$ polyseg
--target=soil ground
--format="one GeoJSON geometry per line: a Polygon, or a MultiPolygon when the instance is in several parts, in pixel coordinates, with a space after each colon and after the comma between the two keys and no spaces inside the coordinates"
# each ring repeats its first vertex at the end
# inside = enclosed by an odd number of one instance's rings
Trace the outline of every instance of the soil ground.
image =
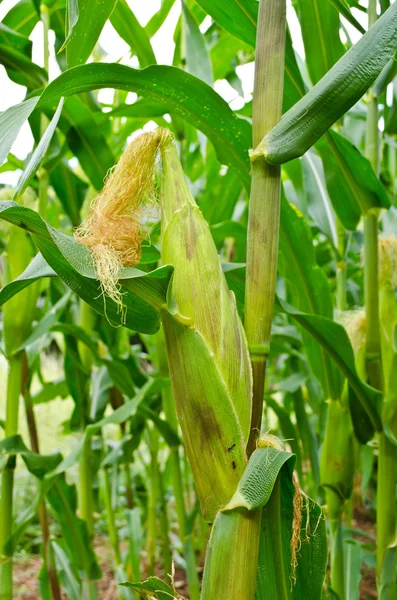
{"type": "MultiPolygon", "coordinates": [[[[15,592],[14,596],[16,600],[40,600],[37,581],[37,576],[42,564],[41,558],[34,555],[18,558],[14,561],[14,586],[15,592]]],[[[98,594],[99,600],[118,600],[116,584],[114,578],[112,566],[112,551],[105,538],[97,538],[95,545],[95,549],[104,576],[98,583],[98,594]]],[[[362,575],[360,586],[360,600],[370,600],[377,599],[375,570],[363,564],[361,569],[362,575]]],[[[353,521],[353,527],[360,529],[366,534],[375,537],[375,527],[373,522],[365,511],[356,509],[353,521]]],[[[180,595],[188,600],[185,576],[183,570],[176,568],[174,583],[176,589],[180,595]]],[[[158,570],[157,574],[160,578],[164,578],[162,573],[158,570]]],[[[361,539],[360,535],[355,535],[356,539],[361,539]]],[[[62,598],[66,600],[67,596],[63,594],[62,598]]]]}

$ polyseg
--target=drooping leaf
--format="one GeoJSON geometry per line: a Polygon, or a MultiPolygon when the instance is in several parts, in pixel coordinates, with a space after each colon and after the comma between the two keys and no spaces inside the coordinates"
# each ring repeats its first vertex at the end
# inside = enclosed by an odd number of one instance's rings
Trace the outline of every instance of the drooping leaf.
{"type": "Polygon", "coordinates": [[[142,26],[129,6],[126,0],[118,0],[118,1],[111,15],[110,20],[113,26],[121,37],[130,47],[133,52],[137,55],[141,69],[157,63],[150,41],[148,34],[142,26]]]}
{"type": "Polygon", "coordinates": [[[72,237],[59,232],[45,223],[37,213],[16,203],[1,201],[0,206],[0,218],[6,220],[27,230],[32,234],[36,244],[46,261],[68,286],[96,310],[107,317],[114,324],[124,324],[132,329],[148,333],[153,333],[159,329],[159,316],[158,311],[162,305],[166,303],[167,290],[173,269],[168,265],[147,273],[135,269],[126,269],[121,274],[123,294],[123,302],[126,308],[125,323],[115,303],[103,295],[99,284],[96,280],[96,275],[90,254],[87,248],[80,244],[72,237]]]}
{"type": "Polygon", "coordinates": [[[164,102],[177,114],[205,133],[215,146],[220,161],[224,164],[234,166],[238,171],[245,184],[249,186],[249,167],[248,150],[251,144],[251,129],[248,122],[238,118],[220,96],[203,82],[175,67],[161,66],[151,66],[141,71],[118,64],[107,64],[103,63],[77,67],[64,73],[48,85],[40,100],[40,107],[55,102],[62,96],[67,96],[91,90],[112,87],[129,91],[134,91],[140,95],[164,102]]]}
{"type": "Polygon", "coordinates": [[[5,286],[0,291],[0,306],[1,306],[20,291],[40,279],[46,277],[55,277],[58,275],[49,266],[40,253],[33,258],[31,262],[22,274],[16,279],[5,286]]]}
{"type": "Polygon", "coordinates": [[[330,130],[316,145],[324,165],[326,179],[330,197],[339,218],[346,229],[355,230],[362,215],[367,214],[372,208],[390,208],[390,202],[387,193],[375,173],[368,159],[345,137],[334,131],[330,130]]]}
{"type": "Polygon", "coordinates": [[[368,31],[295,106],[284,115],[281,120],[263,140],[254,152],[259,155],[263,154],[268,161],[275,164],[283,163],[303,155],[325,132],[361,98],[396,51],[397,39],[397,6],[395,2],[368,31]]]}
{"type": "Polygon", "coordinates": [[[28,186],[34,175],[39,168],[43,160],[55,131],[63,108],[64,99],[62,98],[53,117],[39,143],[31,157],[27,166],[18,183],[15,194],[16,199],[20,198],[28,186]]]}
{"type": "Polygon", "coordinates": [[[26,55],[10,46],[4,44],[0,44],[0,61],[6,69],[7,73],[11,80],[20,85],[26,86],[30,90],[35,90],[42,87],[47,83],[48,75],[44,69],[32,61],[26,55]]]}
{"type": "Polygon", "coordinates": [[[36,477],[40,479],[44,478],[45,474],[56,468],[62,459],[61,455],[57,452],[50,455],[42,455],[34,453],[27,448],[20,435],[15,435],[6,438],[0,441],[0,469],[2,469],[7,462],[10,456],[20,455],[25,463],[28,470],[36,477]]]}
{"type": "Polygon", "coordinates": [[[85,63],[89,57],[94,47],[107,20],[110,16],[115,6],[117,0],[86,0],[78,2],[78,18],[70,34],[66,49],[67,64],[69,68],[78,65],[85,63]]]}
{"type": "Polygon", "coordinates": [[[38,97],[33,97],[9,108],[0,115],[0,165],[4,161],[22,126],[34,109],[39,99],[38,97]]]}
{"type": "Polygon", "coordinates": [[[212,70],[210,58],[204,37],[201,33],[198,25],[188,7],[186,2],[182,1],[182,8],[185,38],[186,64],[187,71],[211,86],[213,82],[212,70]]]}
{"type": "MultiPolygon", "coordinates": [[[[278,302],[282,309],[305,328],[320,344],[326,350],[348,381],[350,386],[361,406],[367,415],[373,431],[368,428],[363,434],[369,440],[372,436],[374,431],[382,431],[382,426],[380,414],[382,394],[362,381],[359,377],[356,370],[353,351],[345,329],[338,323],[324,317],[301,312],[278,297],[278,302]]],[[[355,412],[351,411],[354,426],[356,415],[360,413],[359,407],[355,412]]],[[[362,423],[358,423],[358,427],[362,427],[362,423]]]]}
{"type": "Polygon", "coordinates": [[[324,2],[320,0],[298,0],[299,14],[303,40],[305,48],[306,63],[313,84],[317,83],[331,68],[341,57],[344,53],[344,48],[340,39],[339,31],[340,25],[339,15],[329,1],[324,2]]]}

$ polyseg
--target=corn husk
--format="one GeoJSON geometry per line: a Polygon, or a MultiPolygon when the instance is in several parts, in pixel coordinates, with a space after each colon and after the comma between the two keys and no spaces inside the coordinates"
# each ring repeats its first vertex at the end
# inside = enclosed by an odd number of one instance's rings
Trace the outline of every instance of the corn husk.
{"type": "Polygon", "coordinates": [[[184,317],[186,325],[168,313],[164,313],[163,320],[170,371],[177,410],[204,517],[212,521],[218,509],[227,503],[234,492],[246,464],[245,448],[248,439],[251,415],[252,378],[248,349],[242,325],[237,312],[234,298],[228,289],[217,252],[209,228],[189,190],[173,142],[162,145],[163,182],[162,193],[163,225],[162,238],[162,260],[164,264],[171,264],[175,269],[172,284],[172,302],[176,304],[178,313],[184,317]]]}

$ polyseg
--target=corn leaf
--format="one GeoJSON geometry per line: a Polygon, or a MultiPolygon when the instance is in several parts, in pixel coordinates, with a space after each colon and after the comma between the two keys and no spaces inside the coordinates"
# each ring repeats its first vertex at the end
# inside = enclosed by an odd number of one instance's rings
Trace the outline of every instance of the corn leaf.
{"type": "Polygon", "coordinates": [[[182,9],[185,38],[186,65],[187,71],[211,86],[213,82],[212,68],[209,54],[205,40],[193,15],[190,11],[185,0],[182,1],[182,9]]]}
{"type": "Polygon", "coordinates": [[[89,57],[94,47],[107,20],[110,16],[116,4],[116,0],[83,0],[78,2],[78,18],[71,32],[66,48],[67,65],[70,67],[85,63],[89,57]]]}
{"type": "Polygon", "coordinates": [[[12,7],[3,18],[2,23],[6,26],[27,37],[29,37],[34,27],[39,19],[37,12],[31,0],[21,0],[12,7]]]}
{"type": "Polygon", "coordinates": [[[345,329],[339,324],[327,318],[301,312],[278,297],[278,302],[282,309],[305,328],[321,345],[330,355],[348,381],[353,393],[351,397],[354,407],[351,412],[354,429],[358,439],[368,441],[372,438],[374,431],[382,431],[380,412],[382,394],[362,381],[359,377],[356,370],[353,351],[345,329]]]}
{"type": "Polygon", "coordinates": [[[0,165],[4,161],[22,126],[34,109],[39,99],[37,96],[24,101],[9,108],[0,115],[0,165]]]}
{"type": "Polygon", "coordinates": [[[138,20],[126,1],[127,0],[118,0],[118,1],[110,17],[110,21],[120,36],[130,47],[133,52],[137,55],[141,69],[157,62],[147,33],[138,20]]]}
{"type": "Polygon", "coordinates": [[[390,208],[390,200],[387,193],[375,173],[368,159],[345,137],[331,130],[315,145],[323,161],[327,185],[336,213],[346,229],[351,230],[356,229],[362,215],[366,215],[372,208],[390,208]]]}
{"type": "Polygon", "coordinates": [[[17,278],[3,287],[0,291],[0,306],[1,306],[19,292],[41,278],[50,277],[55,277],[58,275],[48,265],[40,253],[33,258],[31,262],[22,274],[17,278]]]}
{"type": "Polygon", "coordinates": [[[39,143],[32,155],[25,170],[22,175],[17,185],[14,198],[16,199],[20,198],[28,186],[37,170],[38,170],[42,162],[47,151],[56,128],[61,114],[64,102],[63,97],[59,103],[56,111],[53,117],[39,143]]]}
{"type": "MultiPolygon", "coordinates": [[[[72,237],[59,232],[44,222],[39,215],[30,209],[25,208],[16,203],[1,201],[0,206],[0,218],[19,226],[33,234],[33,238],[38,248],[46,261],[74,292],[99,312],[105,316],[114,324],[122,324],[122,317],[113,301],[103,295],[99,284],[96,280],[96,276],[89,251],[72,237]]],[[[143,272],[136,269],[126,269],[120,274],[123,281],[122,287],[125,292],[123,296],[123,301],[126,307],[125,324],[132,329],[148,333],[155,333],[159,327],[159,308],[166,303],[168,285],[172,274],[172,267],[166,266],[148,273],[143,272]]]]}
{"type": "MultiPolygon", "coordinates": [[[[327,279],[323,271],[317,266],[310,229],[302,214],[282,196],[280,220],[280,250],[282,255],[280,263],[280,271],[291,285],[289,286],[293,301],[304,313],[316,314],[332,319],[333,315],[333,300],[327,279]]],[[[343,381],[340,372],[332,362],[324,349],[320,347],[311,336],[304,332],[304,345],[313,374],[318,378],[324,390],[325,397],[339,398],[342,391],[343,381]]]]}
{"type": "Polygon", "coordinates": [[[1,63],[5,68],[10,79],[16,83],[25,86],[30,90],[35,90],[44,86],[47,82],[48,76],[45,70],[34,62],[29,59],[26,55],[10,46],[5,44],[0,44],[0,59],[1,63]]]}
{"type": "Polygon", "coordinates": [[[46,474],[58,466],[62,458],[58,451],[50,455],[42,455],[34,453],[27,448],[20,435],[15,435],[6,438],[0,441],[0,469],[3,469],[11,456],[20,455],[30,473],[42,480],[46,474]]]}
{"type": "Polygon", "coordinates": [[[293,108],[289,110],[255,150],[255,154],[263,154],[270,163],[280,164],[301,156],[343,115],[361,98],[396,51],[397,43],[397,6],[394,2],[383,15],[368,31],[293,108]]]}
{"type": "Polygon", "coordinates": [[[313,83],[317,83],[331,68],[341,57],[344,53],[344,48],[340,39],[339,33],[340,23],[339,15],[330,2],[319,0],[298,0],[297,4],[305,50],[306,62],[310,77],[313,83]]]}
{"type": "Polygon", "coordinates": [[[251,143],[251,129],[249,123],[238,118],[220,96],[203,82],[175,67],[159,66],[152,66],[142,71],[137,70],[118,64],[107,64],[103,63],[77,67],[62,74],[47,87],[41,98],[40,107],[56,102],[61,96],[67,96],[86,91],[111,87],[135,92],[148,98],[165,102],[175,113],[188,121],[205,133],[215,146],[219,160],[224,164],[234,166],[239,172],[244,182],[248,187],[250,169],[248,155],[248,149],[251,143]]]}
{"type": "Polygon", "coordinates": [[[279,598],[285,600],[322,600],[322,589],[325,576],[328,556],[327,539],[325,520],[320,507],[308,497],[303,497],[302,518],[300,530],[300,548],[298,553],[296,570],[294,580],[292,574],[290,545],[293,520],[293,502],[295,490],[286,472],[282,470],[281,475],[279,497],[278,503],[272,504],[272,509],[262,508],[261,532],[255,600],[265,600],[269,598],[279,598]]]}
{"type": "Polygon", "coordinates": [[[329,1],[349,23],[353,25],[360,33],[364,34],[365,30],[359,22],[354,16],[351,11],[350,5],[348,4],[346,0],[329,0],[329,1]]]}

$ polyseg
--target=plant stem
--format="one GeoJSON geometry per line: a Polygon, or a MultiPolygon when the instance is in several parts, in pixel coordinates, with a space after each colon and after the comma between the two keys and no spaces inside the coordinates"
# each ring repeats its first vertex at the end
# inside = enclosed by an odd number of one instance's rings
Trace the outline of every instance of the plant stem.
{"type": "MultiPolygon", "coordinates": [[[[43,65],[44,69],[48,74],[49,70],[49,39],[50,17],[48,7],[43,4],[40,7],[40,17],[43,24],[43,65]]],[[[49,177],[48,173],[45,169],[40,169],[38,174],[39,182],[39,215],[45,220],[47,216],[48,192],[49,177]]],[[[48,125],[47,117],[43,114],[40,115],[40,136],[42,137],[48,125]]]]}
{"type": "Polygon", "coordinates": [[[118,536],[111,499],[111,488],[108,471],[105,467],[103,470],[103,485],[104,501],[107,519],[109,534],[110,541],[113,549],[115,566],[118,567],[121,563],[121,557],[120,553],[118,536]]]}
{"type": "MultiPolygon", "coordinates": [[[[53,600],[60,600],[61,596],[59,584],[56,570],[54,553],[50,541],[50,534],[47,508],[44,499],[39,506],[38,512],[38,516],[42,533],[44,561],[48,576],[53,600]]],[[[25,354],[24,359],[24,366],[25,374],[23,378],[23,396],[24,400],[26,417],[32,451],[38,454],[40,453],[37,428],[33,405],[29,389],[29,383],[27,375],[28,366],[25,354]]]]}
{"type": "Polygon", "coordinates": [[[165,501],[164,490],[162,473],[159,470],[159,485],[160,507],[161,512],[160,521],[161,533],[163,542],[162,547],[162,553],[163,561],[164,573],[166,577],[172,573],[172,553],[170,545],[169,536],[169,522],[166,503],[165,501]]]}
{"type": "MultiPolygon", "coordinates": [[[[83,446],[79,464],[79,507],[80,517],[86,521],[90,536],[93,537],[94,531],[93,506],[94,506],[93,494],[91,444],[90,439],[86,439],[83,446]]],[[[80,325],[88,335],[93,334],[94,323],[93,312],[92,308],[80,299],[80,325]]],[[[80,358],[88,378],[92,367],[92,354],[88,347],[79,341],[78,347],[80,358]]],[[[88,388],[85,391],[85,402],[83,420],[81,424],[83,432],[88,422],[90,413],[88,388]]]]}
{"type": "MultiPolygon", "coordinates": [[[[5,437],[16,435],[18,431],[19,400],[21,392],[22,373],[23,363],[23,354],[19,353],[10,357],[8,361],[9,367],[7,385],[5,431],[5,437]]],[[[15,464],[15,457],[12,457],[7,463],[2,472],[1,485],[0,512],[0,554],[3,554],[4,545],[12,533],[13,493],[13,488],[15,464]]],[[[7,557],[5,561],[0,563],[0,600],[12,600],[12,557],[7,557]]]]}
{"type": "Polygon", "coordinates": [[[339,257],[337,265],[336,282],[336,305],[338,310],[342,312],[346,309],[346,263],[345,259],[346,245],[346,232],[341,222],[337,216],[336,219],[336,224],[338,244],[338,251],[339,257]]]}
{"type": "Polygon", "coordinates": [[[94,532],[93,507],[92,480],[92,468],[91,445],[91,440],[85,438],[81,454],[79,466],[79,506],[80,518],[86,521],[89,534],[92,539],[94,532]]]}
{"type": "MultiPolygon", "coordinates": [[[[251,354],[253,371],[253,397],[251,427],[251,434],[247,450],[249,456],[254,450],[261,426],[266,365],[270,344],[270,334],[273,315],[277,268],[281,182],[281,167],[267,164],[264,158],[259,158],[252,164],[252,184],[250,198],[247,246],[247,272],[245,306],[245,327],[251,354]]],[[[253,125],[253,145],[255,149],[266,134],[277,124],[281,117],[284,75],[285,40],[286,26],[286,8],[284,0],[261,0],[259,7],[255,63],[255,74],[252,121],[253,125]]]]}
{"type": "Polygon", "coordinates": [[[331,494],[340,504],[340,511],[336,516],[332,515],[329,519],[330,527],[330,536],[331,544],[330,551],[331,563],[330,567],[331,577],[331,584],[332,590],[336,593],[339,600],[345,600],[344,573],[344,550],[343,539],[342,520],[343,502],[338,498],[333,490],[327,489],[326,494],[328,508],[332,503],[331,494]]]}
{"type": "MultiPolygon", "coordinates": [[[[190,600],[199,600],[200,594],[200,587],[197,570],[196,560],[192,536],[186,534],[186,509],[184,497],[181,465],[178,447],[170,447],[170,464],[175,506],[177,515],[179,536],[184,548],[184,556],[186,563],[186,572],[190,596],[190,600]]],[[[178,424],[173,395],[171,386],[162,390],[162,398],[163,408],[168,424],[176,431],[178,431],[178,424]]],[[[156,355],[159,371],[161,375],[165,376],[169,375],[165,344],[164,335],[162,330],[157,334],[156,345],[156,355]]]]}
{"type": "Polygon", "coordinates": [[[150,482],[149,497],[147,513],[148,524],[147,525],[147,542],[148,564],[148,575],[152,576],[154,574],[156,545],[156,515],[159,485],[158,458],[158,438],[157,433],[150,427],[148,427],[151,460],[150,469],[150,482]]]}
{"type": "MultiPolygon", "coordinates": [[[[377,215],[370,214],[364,218],[364,279],[366,322],[366,360],[369,384],[378,389],[383,389],[379,312],[378,244],[378,236],[377,215]]],[[[380,433],[378,437],[379,446],[378,465],[377,510],[377,579],[379,588],[386,549],[395,537],[396,517],[395,513],[397,472],[395,454],[395,450],[387,439],[384,433],[380,433]]],[[[378,101],[373,92],[368,105],[366,140],[366,155],[377,174],[379,169],[379,140],[378,117],[378,101]]],[[[377,0],[369,0],[368,7],[369,27],[377,20],[377,0]]]]}

